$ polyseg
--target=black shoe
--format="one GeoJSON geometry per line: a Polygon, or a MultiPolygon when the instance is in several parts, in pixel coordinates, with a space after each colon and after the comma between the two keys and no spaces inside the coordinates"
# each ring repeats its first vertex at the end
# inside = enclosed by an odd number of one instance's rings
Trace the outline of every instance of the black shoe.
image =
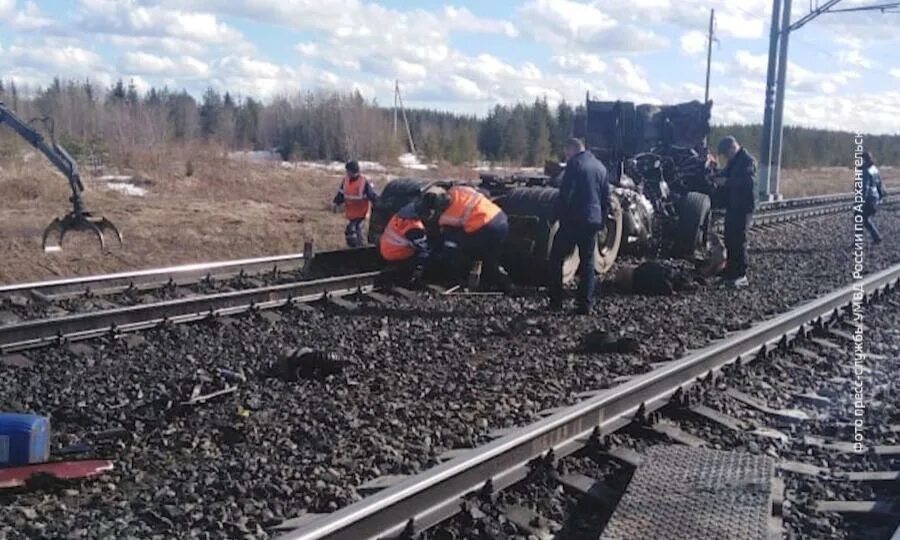
{"type": "Polygon", "coordinates": [[[879,237],[872,240],[872,246],[880,244],[882,241],[883,240],[879,237]]]}
{"type": "Polygon", "coordinates": [[[549,311],[554,312],[558,312],[562,311],[563,307],[563,304],[561,300],[559,300],[551,299],[550,303],[549,304],[549,311]]]}
{"type": "Polygon", "coordinates": [[[591,307],[585,304],[578,304],[575,309],[575,313],[579,315],[586,315],[590,314],[591,311],[591,307]]]}

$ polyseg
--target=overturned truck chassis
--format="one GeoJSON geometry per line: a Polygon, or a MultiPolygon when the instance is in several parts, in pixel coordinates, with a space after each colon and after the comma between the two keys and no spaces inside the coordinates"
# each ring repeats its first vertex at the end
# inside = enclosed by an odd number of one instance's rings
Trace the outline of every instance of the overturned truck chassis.
{"type": "MultiPolygon", "coordinates": [[[[595,271],[602,275],[610,269],[621,250],[692,258],[704,249],[709,225],[715,167],[709,162],[705,139],[708,134],[711,103],[692,102],[668,107],[638,106],[625,102],[598,102],[588,100],[584,114],[576,118],[575,135],[583,137],[591,151],[604,162],[610,174],[611,190],[611,208],[605,229],[599,232],[595,271]]],[[[546,283],[547,263],[554,237],[559,228],[557,208],[558,187],[562,174],[558,165],[549,163],[544,175],[508,175],[484,174],[475,186],[493,199],[510,218],[510,234],[503,251],[502,262],[516,282],[529,284],[546,283]]],[[[373,209],[368,239],[375,244],[391,215],[435,183],[445,186],[469,183],[403,178],[390,181],[373,209]]],[[[579,261],[576,250],[564,262],[564,280],[574,280],[579,261]]]]}

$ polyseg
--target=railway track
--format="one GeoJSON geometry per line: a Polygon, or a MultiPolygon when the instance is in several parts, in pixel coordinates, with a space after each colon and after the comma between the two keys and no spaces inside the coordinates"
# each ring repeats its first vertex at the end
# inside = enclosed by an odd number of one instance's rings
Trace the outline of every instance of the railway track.
{"type": "MultiPolygon", "coordinates": [[[[363,271],[374,271],[380,266],[374,248],[358,250],[338,250],[313,254],[309,245],[305,254],[291,254],[261,258],[194,264],[122,273],[0,286],[0,329],[9,326],[18,326],[36,319],[67,319],[62,325],[62,335],[75,314],[115,311],[136,314],[164,310],[169,308],[151,306],[158,303],[170,306],[204,304],[196,298],[203,296],[226,296],[237,291],[257,291],[271,286],[288,285],[304,280],[363,271]]],[[[850,196],[845,194],[762,203],[754,221],[754,227],[763,228],[793,221],[847,211],[850,196]]],[[[82,317],[81,321],[96,320],[99,328],[109,328],[102,317],[82,317]]],[[[134,318],[106,317],[112,324],[123,324],[117,321],[135,322],[134,318]]],[[[13,342],[0,337],[0,346],[13,342]]],[[[174,317],[185,314],[176,310],[174,317]]],[[[44,332],[39,337],[46,338],[48,334],[44,332]]],[[[212,307],[216,302],[206,302],[212,307]]],[[[14,329],[6,329],[8,335],[14,329]]]]}
{"type": "Polygon", "coordinates": [[[383,276],[382,272],[375,271],[287,283],[178,299],[30,321],[0,327],[0,354],[40,347],[53,343],[71,342],[109,334],[117,335],[149,328],[168,323],[174,324],[194,321],[210,317],[232,315],[249,311],[275,308],[290,304],[302,304],[321,300],[335,302],[344,296],[374,291],[383,276]]]}
{"type": "MultiPolygon", "coordinates": [[[[604,295],[593,317],[568,318],[543,313],[543,299],[445,295],[396,291],[369,292],[368,286],[331,284],[336,302],[283,302],[284,309],[251,309],[247,302],[233,308],[251,313],[233,318],[225,307],[216,318],[201,310],[203,322],[180,325],[157,324],[126,340],[105,328],[75,347],[64,339],[47,339],[42,349],[0,356],[0,409],[40,411],[53,417],[57,449],[88,440],[93,456],[116,459],[116,469],[103,481],[57,492],[0,494],[0,534],[15,538],[50,537],[79,530],[86,537],[186,537],[200,533],[265,538],[278,533],[273,528],[307,510],[306,519],[348,506],[360,497],[390,483],[391,475],[414,475],[496,439],[500,431],[526,425],[556,407],[572,404],[574,394],[610,386],[651,369],[650,364],[684,356],[684,347],[699,347],[839,285],[847,254],[834,241],[847,220],[840,216],[823,216],[802,224],[775,225],[780,234],[755,231],[753,291],[729,291],[705,285],[695,294],[660,299],[604,295]],[[304,346],[333,351],[351,361],[345,374],[291,385],[261,375],[281,348],[304,346]],[[642,342],[640,355],[573,355],[565,343],[599,326],[628,333],[642,342]],[[176,415],[165,404],[186,399],[195,387],[218,389],[220,369],[247,375],[232,396],[176,415]],[[94,441],[94,435],[112,428],[125,434],[113,444],[94,441]],[[38,518],[21,521],[20,508],[37,510],[38,518]]],[[[869,254],[874,269],[897,262],[897,250],[888,243],[869,254]]],[[[887,212],[882,222],[886,236],[900,232],[887,212]]],[[[599,471],[577,469],[585,476],[600,477],[599,471]]]]}
{"type": "MultiPolygon", "coordinates": [[[[749,329],[609,389],[601,390],[587,400],[555,412],[532,425],[516,429],[483,446],[459,452],[458,456],[421,474],[396,481],[375,482],[381,490],[359,502],[327,515],[307,515],[285,525],[294,528],[283,537],[294,540],[407,537],[424,531],[463,511],[465,528],[487,514],[477,508],[485,496],[505,489],[532,475],[535,467],[546,466],[630,425],[651,425],[659,435],[693,446],[703,446],[705,441],[676,427],[663,430],[646,419],[665,406],[686,406],[699,387],[716,388],[715,379],[721,371],[730,375],[717,381],[719,390],[752,362],[767,362],[792,350],[802,357],[818,354],[800,346],[852,350],[853,335],[837,327],[853,313],[853,304],[893,294],[900,284],[900,265],[895,265],[851,286],[838,290],[749,329]],[[822,338],[823,334],[844,341],[843,345],[822,338]]],[[[816,508],[822,512],[866,513],[900,521],[900,514],[890,501],[817,501],[816,508]]],[[[507,516],[506,521],[519,524],[519,533],[551,538],[551,530],[540,530],[547,520],[516,509],[516,517],[507,516]]],[[[740,392],[727,393],[738,401],[772,416],[799,422],[798,412],[776,409],[740,392]]],[[[870,455],[880,457],[900,457],[897,433],[879,433],[875,436],[895,440],[869,441],[870,455]]],[[[789,473],[816,477],[827,468],[781,461],[778,466],[789,473]]],[[[868,472],[855,475],[856,482],[897,482],[896,469],[877,474],[868,472]]],[[[805,444],[827,452],[852,454],[844,445],[806,437],[805,444]]],[[[740,425],[741,420],[694,406],[692,410],[720,425],[740,425]]],[[[791,437],[772,428],[755,428],[761,438],[778,439],[791,437]]],[[[830,399],[807,391],[802,399],[829,403],[830,399]]],[[[595,482],[581,482],[583,492],[598,491],[595,482]]],[[[815,368],[806,375],[815,378],[815,368]]],[[[842,373],[832,365],[830,372],[842,373]]],[[[898,521],[888,524],[892,531],[898,521]]]]}
{"type": "Polygon", "coordinates": [[[313,254],[310,244],[305,254],[291,254],[259,258],[194,264],[130,272],[0,286],[0,327],[36,318],[57,317],[74,313],[100,311],[186,298],[294,283],[304,280],[378,269],[378,258],[373,248],[327,251],[313,254]]]}

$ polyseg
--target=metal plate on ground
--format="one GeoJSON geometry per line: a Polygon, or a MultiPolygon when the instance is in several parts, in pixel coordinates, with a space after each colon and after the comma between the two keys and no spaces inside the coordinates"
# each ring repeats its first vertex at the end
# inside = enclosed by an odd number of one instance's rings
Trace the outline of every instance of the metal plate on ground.
{"type": "Polygon", "coordinates": [[[661,445],[650,448],[634,475],[624,495],[602,535],[600,540],[634,540],[668,538],[760,540],[769,539],[769,522],[772,512],[772,480],[775,462],[768,457],[739,452],[661,445]]]}

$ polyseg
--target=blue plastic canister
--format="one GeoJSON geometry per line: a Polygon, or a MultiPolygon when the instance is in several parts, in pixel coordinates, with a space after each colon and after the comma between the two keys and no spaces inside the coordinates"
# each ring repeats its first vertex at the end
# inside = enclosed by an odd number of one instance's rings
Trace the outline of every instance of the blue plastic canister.
{"type": "Polygon", "coordinates": [[[39,463],[47,461],[49,457],[50,427],[49,418],[31,414],[11,413],[0,413],[0,467],[7,466],[23,465],[31,463],[39,463]]]}

